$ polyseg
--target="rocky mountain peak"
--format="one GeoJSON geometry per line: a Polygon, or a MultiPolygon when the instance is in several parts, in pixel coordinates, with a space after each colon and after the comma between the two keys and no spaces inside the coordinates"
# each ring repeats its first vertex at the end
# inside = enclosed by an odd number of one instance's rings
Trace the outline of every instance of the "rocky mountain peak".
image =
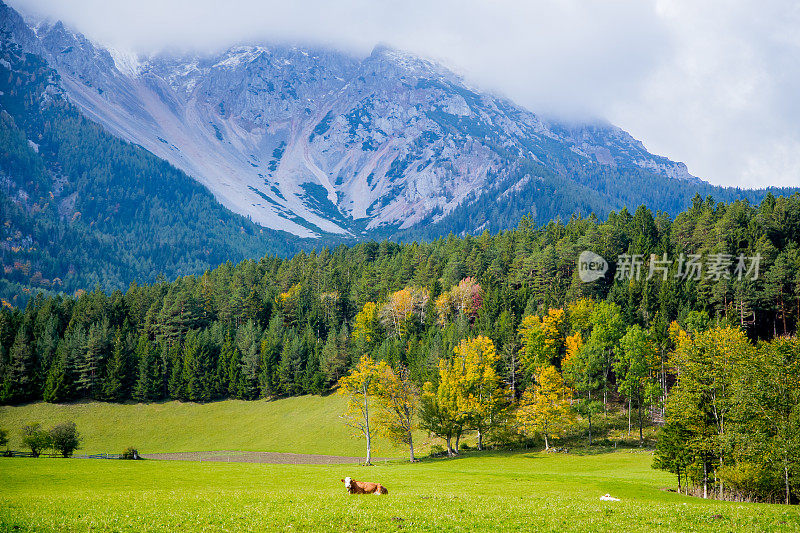
{"type": "Polygon", "coordinates": [[[491,194],[496,198],[509,198],[510,191],[536,193],[544,182],[591,190],[593,175],[607,172],[643,173],[657,179],[695,180],[682,164],[648,153],[641,143],[617,127],[595,121],[567,125],[538,116],[506,99],[469,87],[461,77],[433,61],[381,45],[363,60],[335,50],[270,43],[237,44],[220,53],[183,56],[164,53],[145,58],[101,47],[59,23],[40,27],[35,35],[14,11],[2,6],[0,25],[22,46],[45,57],[59,73],[71,101],[114,134],[142,146],[181,169],[208,187],[225,206],[267,227],[306,236],[331,234],[351,235],[435,223],[491,194]]]}

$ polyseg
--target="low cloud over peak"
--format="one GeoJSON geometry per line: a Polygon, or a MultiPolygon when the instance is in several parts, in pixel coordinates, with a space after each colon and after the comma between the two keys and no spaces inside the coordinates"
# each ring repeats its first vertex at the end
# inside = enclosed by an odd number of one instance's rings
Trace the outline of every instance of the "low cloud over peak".
{"type": "Polygon", "coordinates": [[[141,1],[75,0],[12,0],[9,4],[26,14],[60,20],[104,45],[145,53],[166,49],[215,50],[243,41],[288,41],[336,47],[358,55],[367,55],[378,42],[444,62],[475,84],[501,93],[536,112],[571,118],[605,118],[643,140],[649,150],[687,163],[690,172],[715,184],[757,187],[772,185],[800,185],[800,110],[796,101],[800,80],[800,10],[789,1],[736,0],[729,2],[657,1],[548,1],[412,0],[401,3],[364,0],[275,2],[232,0],[223,6],[214,0],[141,1]]]}

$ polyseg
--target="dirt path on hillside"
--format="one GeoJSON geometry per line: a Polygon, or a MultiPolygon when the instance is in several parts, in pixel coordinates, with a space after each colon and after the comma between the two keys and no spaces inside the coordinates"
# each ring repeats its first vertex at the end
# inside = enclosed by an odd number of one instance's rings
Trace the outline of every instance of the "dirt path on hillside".
{"type": "MultiPolygon", "coordinates": [[[[355,457],[324,455],[263,452],[222,451],[212,451],[208,452],[185,452],[144,454],[140,456],[146,459],[163,460],[198,461],[235,462],[281,464],[354,464],[363,462],[364,457],[355,457]]],[[[373,458],[373,462],[384,462],[392,459],[382,458],[373,458]]]]}

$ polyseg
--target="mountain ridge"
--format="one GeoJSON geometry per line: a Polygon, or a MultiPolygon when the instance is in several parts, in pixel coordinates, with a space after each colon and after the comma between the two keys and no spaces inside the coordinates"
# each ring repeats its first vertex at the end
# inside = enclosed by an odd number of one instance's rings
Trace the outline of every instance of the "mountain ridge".
{"type": "MultiPolygon", "coordinates": [[[[672,162],[659,174],[642,166],[617,164],[644,152],[643,145],[618,128],[600,124],[551,124],[505,100],[447,84],[460,78],[434,64],[391,49],[379,48],[364,59],[286,46],[276,51],[240,46],[224,57],[204,61],[176,57],[159,58],[149,67],[119,51],[98,49],[59,24],[31,26],[0,0],[0,202],[0,297],[17,306],[39,291],[71,293],[95,287],[118,290],[133,282],[144,283],[201,273],[220,264],[372,240],[433,240],[452,234],[496,233],[517,226],[524,215],[536,226],[581,215],[602,217],[643,204],[671,215],[683,211],[697,194],[729,202],[740,198],[759,203],[766,193],[790,194],[791,188],[748,191],[715,187],[696,179],[675,179],[662,174],[670,169],[682,177],[683,167],[672,162]],[[234,198],[241,198],[239,184],[282,225],[292,223],[298,234],[269,228],[220,204],[213,185],[185,172],[158,151],[182,154],[181,147],[225,163],[217,148],[233,147],[224,155],[250,172],[263,173],[250,189],[235,172],[228,176],[234,198]],[[140,122],[153,121],[152,106],[173,114],[168,135],[129,141],[140,122]],[[194,122],[186,126],[174,115],[187,109],[181,93],[193,95],[194,122]],[[102,122],[111,100],[127,118],[112,124],[102,122]],[[59,52],[62,76],[46,47],[59,52]],[[131,85],[121,71],[141,77],[141,84],[131,85]],[[194,124],[207,150],[193,144],[194,124]],[[230,69],[244,69],[249,77],[230,76],[230,69]],[[290,66],[293,60],[310,66],[301,72],[290,66]],[[99,106],[94,112],[86,103],[89,94],[99,106]],[[425,71],[425,80],[407,75],[425,71]]],[[[660,165],[657,158],[644,166],[660,165]]]]}
{"type": "Polygon", "coordinates": [[[102,48],[58,22],[36,26],[36,44],[60,73],[71,100],[87,115],[120,137],[140,145],[199,180],[227,207],[261,224],[309,238],[327,234],[351,237],[407,230],[422,223],[436,223],[484,189],[510,182],[500,195],[536,181],[537,176],[519,170],[529,161],[569,181],[580,167],[606,167],[640,170],[698,185],[702,181],[689,174],[684,164],[648,153],[643,144],[619,128],[606,123],[564,124],[545,119],[501,97],[479,91],[440,64],[382,45],[362,60],[334,50],[284,45],[235,45],[220,53],[178,56],[157,54],[143,59],[102,48]]]}

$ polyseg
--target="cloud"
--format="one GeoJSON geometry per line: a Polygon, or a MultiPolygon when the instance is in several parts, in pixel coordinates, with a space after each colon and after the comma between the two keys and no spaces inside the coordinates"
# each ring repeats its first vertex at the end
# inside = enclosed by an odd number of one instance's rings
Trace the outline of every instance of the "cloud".
{"type": "Polygon", "coordinates": [[[647,143],[649,149],[686,161],[692,172],[714,183],[746,187],[773,185],[800,186],[800,178],[800,59],[800,7],[787,2],[768,2],[732,1],[718,2],[664,1],[657,4],[659,15],[669,29],[673,45],[669,59],[659,66],[632,101],[618,101],[607,107],[607,117],[647,143]]]}
{"type": "Polygon", "coordinates": [[[147,53],[168,48],[213,50],[244,41],[290,41],[336,47],[363,56],[380,42],[442,61],[464,75],[472,84],[504,94],[536,112],[574,119],[603,117],[632,133],[652,151],[687,163],[691,172],[716,184],[745,186],[800,185],[800,63],[800,14],[790,1],[737,0],[706,2],[687,0],[404,0],[310,0],[298,1],[229,0],[223,4],[215,0],[140,0],[136,2],[101,0],[11,0],[11,4],[24,12],[60,20],[107,46],[147,53]]]}

